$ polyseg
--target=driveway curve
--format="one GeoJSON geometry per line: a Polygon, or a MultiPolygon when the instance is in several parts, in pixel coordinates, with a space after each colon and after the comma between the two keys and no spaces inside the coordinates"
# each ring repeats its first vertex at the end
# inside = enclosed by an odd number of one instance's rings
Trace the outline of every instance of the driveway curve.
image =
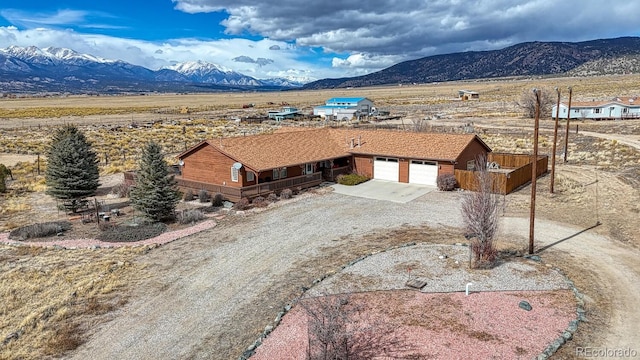
{"type": "MultiPolygon", "coordinates": [[[[260,332],[260,328],[251,327],[248,320],[257,314],[256,299],[261,306],[273,306],[269,313],[275,315],[284,303],[271,301],[273,290],[290,280],[296,264],[317,257],[338,243],[356,241],[360,236],[374,232],[411,225],[427,225],[434,227],[460,227],[459,193],[433,192],[406,204],[343,196],[332,193],[321,195],[307,194],[293,201],[237,221],[233,220],[212,229],[174,242],[150,252],[143,260],[149,272],[158,274],[138,284],[130,302],[114,314],[114,319],[96,328],[87,342],[71,354],[74,359],[218,359],[233,358],[221,354],[233,354],[235,358],[248,343],[246,335],[260,332]]],[[[640,315],[631,306],[640,300],[638,289],[639,272],[634,260],[639,253],[605,238],[587,232],[559,244],[557,248],[567,249],[592,266],[603,271],[602,279],[609,282],[607,290],[619,305],[605,345],[639,344],[638,331],[631,333],[640,315]],[[623,341],[621,335],[628,335],[623,341]]],[[[574,234],[576,229],[559,224],[540,221],[537,230],[543,244],[552,243],[566,234],[574,234]]],[[[516,236],[528,235],[528,220],[508,217],[504,222],[504,233],[516,236]]]]}

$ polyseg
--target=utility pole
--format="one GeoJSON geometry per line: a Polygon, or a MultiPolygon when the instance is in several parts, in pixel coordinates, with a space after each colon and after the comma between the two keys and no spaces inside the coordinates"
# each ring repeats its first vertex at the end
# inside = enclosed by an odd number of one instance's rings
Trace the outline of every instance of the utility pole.
{"type": "Polygon", "coordinates": [[[557,101],[555,121],[554,131],[554,135],[552,149],[551,171],[550,182],[550,193],[552,194],[554,193],[555,171],[556,155],[558,130],[559,116],[561,93],[560,89],[557,86],[555,89],[557,93],[557,101]]]}
{"type": "Polygon", "coordinates": [[[536,100],[535,122],[534,129],[534,149],[532,169],[531,197],[530,210],[530,221],[529,244],[528,254],[534,254],[534,236],[535,214],[536,185],[537,175],[538,146],[539,127],[540,107],[540,91],[537,89],[533,89],[536,100]]]}
{"type": "Polygon", "coordinates": [[[567,162],[568,152],[568,145],[569,129],[571,113],[572,88],[572,86],[568,87],[569,93],[568,112],[567,116],[566,131],[565,138],[564,153],[564,157],[563,162],[565,163],[567,162]]]}

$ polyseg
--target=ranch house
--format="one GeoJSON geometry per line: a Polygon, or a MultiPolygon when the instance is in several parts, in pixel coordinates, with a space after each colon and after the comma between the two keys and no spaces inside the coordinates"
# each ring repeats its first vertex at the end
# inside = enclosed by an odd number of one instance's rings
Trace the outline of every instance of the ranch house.
{"type": "Polygon", "coordinates": [[[395,131],[320,128],[316,129],[290,129],[269,134],[205,140],[179,155],[180,163],[180,174],[177,178],[180,187],[195,190],[204,189],[212,193],[219,192],[232,202],[244,197],[253,197],[279,191],[285,188],[303,188],[315,186],[326,180],[333,181],[338,175],[353,172],[375,179],[436,186],[436,177],[441,174],[454,174],[456,169],[465,170],[473,169],[475,159],[480,155],[487,155],[491,150],[480,138],[472,134],[449,134],[402,132],[395,131]]]}
{"type": "MultiPolygon", "coordinates": [[[[613,120],[617,119],[640,118],[640,100],[636,97],[620,97],[607,101],[572,102],[571,107],[569,118],[573,119],[613,120]]],[[[560,103],[560,109],[559,118],[566,119],[568,114],[568,104],[560,103]]],[[[552,111],[552,117],[556,118],[557,106],[554,105],[552,111]]]]}

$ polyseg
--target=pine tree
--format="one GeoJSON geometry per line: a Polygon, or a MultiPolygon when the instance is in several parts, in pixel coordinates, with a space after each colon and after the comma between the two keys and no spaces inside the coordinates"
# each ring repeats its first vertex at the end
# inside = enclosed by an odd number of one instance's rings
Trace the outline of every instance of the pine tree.
{"type": "Polygon", "coordinates": [[[47,186],[46,193],[65,202],[65,206],[75,212],[81,207],[84,199],[95,194],[99,185],[98,159],[83,133],[74,126],[69,125],[57,130],[48,151],[47,169],[45,175],[47,186]]]}
{"type": "Polygon", "coordinates": [[[169,220],[173,218],[176,205],[180,198],[175,179],[164,160],[161,147],[156,142],[150,142],[143,150],[142,156],[139,165],[139,169],[136,175],[136,183],[130,194],[130,198],[135,209],[143,213],[152,220],[157,221],[169,220]]]}

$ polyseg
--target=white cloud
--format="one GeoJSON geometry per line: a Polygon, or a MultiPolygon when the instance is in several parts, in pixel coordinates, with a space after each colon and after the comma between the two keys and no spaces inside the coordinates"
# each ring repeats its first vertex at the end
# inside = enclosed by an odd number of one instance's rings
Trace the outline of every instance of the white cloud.
{"type": "Polygon", "coordinates": [[[329,6],[320,1],[278,0],[173,0],[177,9],[192,13],[199,12],[224,12],[228,16],[221,23],[229,34],[239,34],[250,33],[281,41],[294,42],[299,46],[320,47],[326,52],[379,55],[395,55],[407,59],[454,51],[494,49],[480,46],[490,44],[512,44],[525,41],[543,40],[576,41],[637,34],[636,18],[640,10],[640,1],[619,1],[607,3],[607,15],[603,14],[603,4],[601,0],[583,0],[578,7],[571,1],[560,2],[556,0],[480,0],[472,2],[456,0],[372,0],[364,2],[360,0],[345,0],[334,2],[329,6]]]}
{"type": "Polygon", "coordinates": [[[330,68],[324,69],[313,63],[299,60],[300,55],[305,51],[285,42],[266,39],[256,41],[238,38],[234,39],[222,39],[209,41],[194,39],[174,39],[161,42],[156,42],[80,33],[69,30],[38,29],[20,30],[13,26],[0,27],[0,48],[5,48],[12,45],[46,47],[50,46],[70,48],[82,53],[90,54],[109,59],[117,59],[154,69],[180,62],[201,60],[217,64],[254,77],[267,78],[292,72],[298,72],[309,78],[319,78],[335,75],[330,68]],[[254,60],[253,62],[243,62],[233,61],[241,55],[254,60]],[[280,51],[273,51],[277,47],[280,51]]]}

